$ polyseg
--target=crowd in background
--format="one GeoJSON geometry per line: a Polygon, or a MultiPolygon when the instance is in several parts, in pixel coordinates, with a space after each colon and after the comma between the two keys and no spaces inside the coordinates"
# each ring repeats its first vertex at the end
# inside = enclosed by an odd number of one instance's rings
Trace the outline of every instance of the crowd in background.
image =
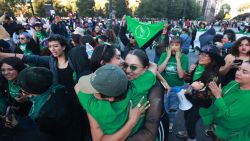
{"type": "Polygon", "coordinates": [[[0,140],[7,141],[20,140],[39,140],[43,141],[50,140],[99,141],[108,140],[116,141],[129,140],[133,141],[167,140],[168,134],[172,132],[176,113],[181,110],[178,95],[183,94],[193,106],[184,110],[184,124],[187,131],[179,131],[177,136],[190,141],[197,141],[196,124],[200,117],[207,128],[206,133],[210,135],[213,140],[238,141],[246,141],[250,139],[249,114],[248,110],[250,97],[250,42],[250,23],[242,23],[235,21],[219,21],[212,23],[182,19],[177,21],[169,20],[161,31],[150,43],[149,48],[155,52],[154,60],[150,61],[146,51],[138,46],[135,35],[127,32],[127,24],[125,16],[120,20],[109,21],[101,18],[81,18],[70,15],[66,20],[56,15],[46,19],[33,17],[24,21],[18,21],[6,13],[0,19],[0,56],[1,60],[0,67],[1,71],[0,80],[0,140]],[[197,62],[189,66],[191,52],[199,52],[197,62]],[[242,38],[237,38],[237,33],[243,34],[242,38]],[[199,31],[203,33],[198,36],[198,46],[196,42],[199,31]],[[217,32],[215,26],[221,26],[217,32]]]}

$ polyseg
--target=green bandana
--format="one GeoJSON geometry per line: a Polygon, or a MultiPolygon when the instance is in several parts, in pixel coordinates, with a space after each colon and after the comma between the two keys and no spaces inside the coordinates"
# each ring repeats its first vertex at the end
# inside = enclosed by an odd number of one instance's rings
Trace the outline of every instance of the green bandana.
{"type": "Polygon", "coordinates": [[[47,101],[50,95],[51,95],[50,92],[51,91],[46,91],[46,92],[41,94],[37,96],[35,96],[31,98],[30,99],[30,100],[33,104],[31,108],[29,113],[29,117],[33,119],[33,120],[39,115],[40,111],[43,106],[47,101]]]}
{"type": "Polygon", "coordinates": [[[129,16],[126,16],[127,27],[128,31],[133,33],[134,36],[136,41],[137,41],[139,48],[143,48],[144,45],[148,42],[155,37],[156,34],[160,32],[163,28],[164,27],[164,23],[160,23],[152,24],[140,22],[134,19],[129,16]]]}
{"type": "Polygon", "coordinates": [[[11,81],[8,81],[9,92],[11,97],[14,98],[16,98],[19,94],[20,96],[20,91],[19,93],[20,87],[17,85],[13,83],[15,82],[11,81]]]}

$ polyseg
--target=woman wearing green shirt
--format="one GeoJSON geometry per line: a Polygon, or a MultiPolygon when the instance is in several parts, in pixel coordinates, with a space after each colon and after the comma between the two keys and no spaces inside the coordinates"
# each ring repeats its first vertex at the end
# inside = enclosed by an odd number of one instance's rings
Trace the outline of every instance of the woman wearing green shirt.
{"type": "Polygon", "coordinates": [[[39,45],[40,46],[40,50],[41,50],[43,54],[44,51],[43,50],[48,47],[48,43],[47,38],[48,40],[49,34],[45,31],[47,30],[44,30],[42,23],[38,22],[37,21],[34,25],[35,32],[33,36],[35,36],[35,38],[34,38],[39,45]]]}
{"type": "Polygon", "coordinates": [[[236,73],[235,81],[231,81],[229,84],[222,88],[213,82],[210,82],[209,86],[215,98],[213,105],[206,109],[202,107],[199,112],[204,123],[207,126],[213,127],[214,131],[218,138],[222,141],[246,141],[250,140],[250,114],[249,109],[250,105],[249,100],[250,102],[250,62],[248,61],[242,64],[238,69],[236,73]]]}
{"type": "Polygon", "coordinates": [[[15,113],[19,115],[27,115],[31,106],[31,103],[27,101],[29,100],[27,99],[20,99],[19,97],[21,93],[20,94],[20,89],[19,87],[15,82],[18,75],[20,71],[27,67],[25,65],[20,59],[13,57],[9,57],[11,58],[6,58],[2,60],[0,65],[1,69],[1,75],[2,73],[0,85],[1,89],[0,94],[0,115],[5,114],[5,110],[7,107],[8,106],[12,107],[12,111],[13,109],[15,113]]]}
{"type": "MultiPolygon", "coordinates": [[[[218,48],[212,45],[207,45],[202,47],[201,52],[198,59],[198,63],[191,66],[190,69],[190,73],[192,76],[192,82],[196,82],[204,84],[203,85],[199,90],[199,92],[193,90],[191,95],[186,94],[187,99],[193,104],[192,108],[188,110],[184,111],[185,127],[187,131],[179,131],[177,135],[182,138],[184,137],[188,137],[190,141],[196,141],[196,124],[200,117],[198,112],[200,107],[209,107],[211,103],[207,86],[210,81],[214,78],[218,78],[218,75],[219,67],[224,64],[222,57],[220,57],[218,48]]],[[[195,85],[190,85],[193,86],[195,85]]]]}
{"type": "Polygon", "coordinates": [[[171,133],[172,129],[173,123],[176,112],[178,109],[178,99],[176,95],[175,89],[184,85],[184,81],[183,78],[184,74],[188,71],[188,63],[189,63],[187,55],[181,53],[181,39],[179,37],[175,37],[170,40],[170,45],[166,50],[166,52],[162,54],[158,63],[158,71],[160,72],[171,88],[170,92],[164,98],[164,102],[165,108],[169,115],[169,119],[170,123],[169,130],[171,133]]]}

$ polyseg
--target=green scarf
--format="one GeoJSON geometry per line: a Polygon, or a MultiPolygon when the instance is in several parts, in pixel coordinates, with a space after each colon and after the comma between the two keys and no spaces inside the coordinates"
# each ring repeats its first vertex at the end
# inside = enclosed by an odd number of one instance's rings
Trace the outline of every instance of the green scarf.
{"type": "Polygon", "coordinates": [[[34,120],[39,114],[41,109],[43,106],[48,100],[49,96],[51,96],[51,95],[50,91],[46,91],[46,92],[41,94],[37,96],[35,96],[31,98],[30,99],[30,100],[33,104],[29,113],[29,117],[34,120]]]}
{"type": "Polygon", "coordinates": [[[19,93],[20,87],[13,82],[15,81],[8,81],[8,85],[10,96],[15,99],[19,94],[20,96],[20,91],[19,93]]]}
{"type": "Polygon", "coordinates": [[[152,24],[140,22],[134,19],[129,16],[126,16],[127,28],[128,31],[133,33],[134,36],[136,41],[137,41],[139,48],[144,48],[142,47],[152,39],[154,38],[156,34],[160,32],[163,28],[164,27],[164,23],[163,22],[154,24],[152,24]]]}

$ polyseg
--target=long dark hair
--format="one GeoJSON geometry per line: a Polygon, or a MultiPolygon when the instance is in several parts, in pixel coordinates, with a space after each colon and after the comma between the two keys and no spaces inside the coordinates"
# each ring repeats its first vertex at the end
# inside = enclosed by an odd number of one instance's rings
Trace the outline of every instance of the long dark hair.
{"type": "MultiPolygon", "coordinates": [[[[231,49],[230,52],[231,54],[237,57],[239,57],[239,47],[241,43],[243,40],[247,40],[250,45],[250,37],[244,36],[240,38],[235,42],[235,43],[231,49]]],[[[250,56],[250,52],[248,52],[248,56],[250,56]]]]}
{"type": "Polygon", "coordinates": [[[1,68],[4,63],[9,65],[13,67],[13,68],[19,72],[20,72],[27,67],[23,62],[22,60],[16,57],[10,57],[6,58],[5,57],[2,61],[1,59],[0,66],[1,68]]]}
{"type": "Polygon", "coordinates": [[[134,55],[138,57],[139,61],[140,61],[144,68],[149,66],[149,59],[146,53],[144,53],[146,52],[140,49],[133,49],[135,50],[131,50],[128,54],[134,55]]]}
{"type": "Polygon", "coordinates": [[[65,38],[64,36],[57,34],[52,34],[50,37],[49,35],[48,42],[56,41],[60,43],[59,44],[62,46],[65,46],[65,50],[64,51],[65,55],[65,59],[67,62],[68,58],[68,53],[71,48],[71,47],[68,42],[65,38]]]}
{"type": "Polygon", "coordinates": [[[109,61],[115,56],[116,52],[116,48],[114,46],[106,45],[100,45],[96,47],[91,57],[90,62],[91,60],[91,64],[92,70],[93,72],[104,64],[101,64],[101,61],[103,61],[103,63],[111,62],[109,61]]]}

